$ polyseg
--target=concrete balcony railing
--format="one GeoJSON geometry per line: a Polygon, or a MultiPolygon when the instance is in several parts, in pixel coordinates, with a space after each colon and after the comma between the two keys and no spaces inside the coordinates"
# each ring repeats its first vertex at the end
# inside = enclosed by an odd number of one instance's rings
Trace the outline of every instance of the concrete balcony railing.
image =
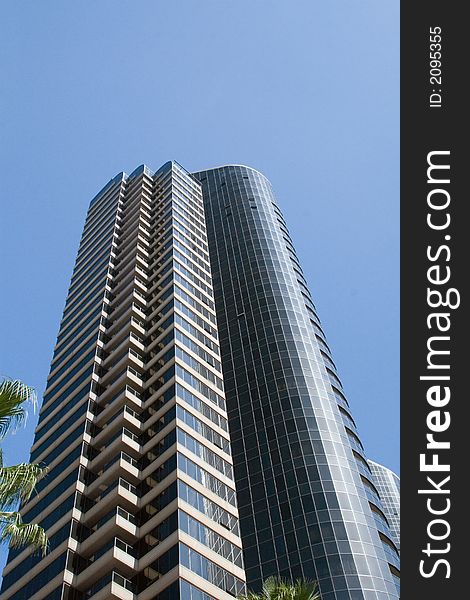
{"type": "Polygon", "coordinates": [[[117,536],[125,542],[131,544],[136,542],[138,535],[138,529],[135,518],[132,514],[121,507],[117,506],[112,508],[110,512],[100,519],[94,526],[95,530],[80,544],[79,551],[80,555],[85,557],[93,555],[103,544],[107,540],[117,536]]]}
{"type": "MultiPolygon", "coordinates": [[[[127,453],[133,458],[139,458],[142,451],[138,432],[133,431],[133,427],[129,428],[125,426],[128,414],[124,409],[117,413],[116,418],[112,420],[110,427],[106,427],[96,436],[91,441],[92,447],[89,454],[90,461],[90,467],[94,472],[98,472],[102,468],[107,469],[102,465],[107,465],[114,455],[121,451],[127,453]]],[[[129,414],[129,420],[134,421],[135,417],[129,414]]]]}
{"type": "Polygon", "coordinates": [[[126,405],[137,413],[144,406],[141,393],[129,384],[126,384],[125,373],[122,379],[122,385],[113,396],[105,391],[106,396],[100,397],[99,408],[100,412],[96,414],[94,421],[96,425],[101,426],[106,423],[115,412],[126,405]]]}
{"type": "Polygon", "coordinates": [[[141,450],[139,445],[130,438],[126,434],[122,433],[110,446],[99,453],[97,457],[90,462],[88,468],[93,472],[104,471],[92,484],[88,486],[90,492],[95,489],[96,482],[105,483],[110,479],[110,474],[127,477],[130,476],[131,480],[139,481],[139,473],[138,462],[135,457],[139,455],[141,450]],[[134,456],[125,451],[134,450],[134,456]]]}
{"type": "Polygon", "coordinates": [[[95,523],[106,515],[114,508],[119,506],[130,512],[135,511],[139,501],[138,491],[136,487],[124,478],[120,477],[102,492],[95,504],[86,511],[83,516],[82,522],[86,525],[95,523]]]}
{"type": "Polygon", "coordinates": [[[135,600],[136,596],[133,592],[132,582],[116,572],[112,572],[96,584],[90,591],[92,595],[87,597],[90,600],[135,600]]]}
{"type": "Polygon", "coordinates": [[[76,582],[75,584],[78,589],[83,589],[83,587],[92,585],[100,580],[103,572],[105,573],[112,570],[117,570],[125,576],[131,577],[135,572],[138,560],[133,555],[133,550],[131,546],[119,538],[114,538],[95,553],[93,562],[83,570],[80,574],[76,576],[76,582]]]}
{"type": "Polygon", "coordinates": [[[129,366],[120,373],[116,373],[116,369],[114,369],[102,379],[101,379],[99,383],[107,388],[99,395],[98,404],[102,406],[109,404],[113,401],[120,395],[127,385],[137,391],[137,398],[141,392],[142,393],[144,386],[144,382],[141,373],[129,366]]]}
{"type": "Polygon", "coordinates": [[[95,447],[99,447],[107,443],[110,438],[115,435],[118,430],[122,430],[124,428],[129,428],[134,434],[138,435],[141,430],[141,424],[140,415],[126,404],[124,406],[119,408],[117,412],[108,420],[101,422],[105,424],[102,428],[98,427],[98,433],[95,433],[92,437],[92,443],[95,447]]]}

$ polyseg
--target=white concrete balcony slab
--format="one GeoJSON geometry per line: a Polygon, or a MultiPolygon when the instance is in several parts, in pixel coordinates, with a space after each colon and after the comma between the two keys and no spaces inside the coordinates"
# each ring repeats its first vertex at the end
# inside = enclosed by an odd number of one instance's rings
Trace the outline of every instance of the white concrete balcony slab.
{"type": "Polygon", "coordinates": [[[116,482],[111,484],[106,490],[103,490],[102,494],[98,501],[84,514],[82,521],[86,526],[89,523],[93,524],[108,513],[115,507],[120,506],[130,512],[135,511],[139,503],[139,498],[135,486],[123,478],[119,478],[116,482]]]}
{"type": "Polygon", "coordinates": [[[104,521],[104,523],[98,522],[99,528],[81,543],[80,542],[79,552],[81,556],[87,557],[93,555],[106,541],[116,537],[120,538],[125,542],[131,544],[136,543],[138,528],[135,523],[130,521],[129,518],[133,518],[132,515],[120,507],[117,507],[112,510],[112,515],[108,518],[109,513],[103,517],[100,521],[104,521]]]}

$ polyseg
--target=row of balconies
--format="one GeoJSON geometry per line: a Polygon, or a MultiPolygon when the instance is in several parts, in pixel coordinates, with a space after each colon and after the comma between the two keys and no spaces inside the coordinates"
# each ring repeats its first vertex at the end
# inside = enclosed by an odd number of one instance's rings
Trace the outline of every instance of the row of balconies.
{"type": "MultiPolygon", "coordinates": [[[[145,350],[148,286],[148,249],[152,225],[149,214],[137,205],[121,213],[116,265],[113,269],[111,283],[114,297],[111,302],[99,384],[100,388],[91,433],[94,450],[89,456],[87,472],[93,474],[87,482],[86,495],[88,502],[82,523],[95,523],[81,543],[79,551],[84,561],[76,578],[76,588],[81,589],[88,585],[87,597],[97,600],[114,597],[129,600],[135,597],[130,578],[135,571],[136,563],[132,545],[137,539],[137,523],[132,513],[143,499],[137,489],[142,477],[141,468],[147,466],[142,464],[141,457],[145,450],[140,437],[143,417],[149,420],[159,418],[144,412],[150,399],[144,400],[147,356],[145,350]],[[127,299],[131,286],[133,301],[121,310],[123,297],[127,299]],[[135,243],[140,247],[135,253],[130,250],[135,243]],[[110,571],[103,579],[98,577],[105,571],[110,571]],[[103,545],[103,538],[110,540],[103,545]]],[[[158,462],[163,456],[158,456],[154,462],[158,462]]],[[[148,440],[149,447],[155,442],[148,440]]],[[[175,450],[166,448],[171,453],[175,450]]]]}

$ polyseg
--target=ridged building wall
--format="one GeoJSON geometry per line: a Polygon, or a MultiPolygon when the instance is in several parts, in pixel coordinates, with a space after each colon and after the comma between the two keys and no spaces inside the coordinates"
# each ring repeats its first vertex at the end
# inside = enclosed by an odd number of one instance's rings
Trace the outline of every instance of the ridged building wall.
{"type": "Polygon", "coordinates": [[[201,189],[191,176],[175,163],[167,163],[155,174],[143,166],[129,176],[120,173],[98,195],[90,205],[53,358],[30,460],[49,465],[49,475],[39,483],[38,492],[21,510],[25,520],[42,524],[50,538],[50,551],[44,559],[27,549],[10,551],[0,596],[2,600],[55,600],[154,599],[228,600],[246,589],[232,463],[201,189]]]}

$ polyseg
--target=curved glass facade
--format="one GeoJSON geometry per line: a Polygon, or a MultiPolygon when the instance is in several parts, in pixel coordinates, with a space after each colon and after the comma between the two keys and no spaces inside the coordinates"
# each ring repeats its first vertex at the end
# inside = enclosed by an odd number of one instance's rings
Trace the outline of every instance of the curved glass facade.
{"type": "Polygon", "coordinates": [[[374,478],[374,482],[379,493],[382,503],[385,515],[389,525],[393,540],[398,549],[400,549],[400,479],[393,471],[382,465],[371,460],[367,460],[374,478]]]}
{"type": "Polygon", "coordinates": [[[399,560],[350,410],[288,230],[268,180],[258,172],[245,166],[229,165],[194,174],[202,184],[227,403],[248,588],[258,590],[266,577],[277,574],[290,578],[304,577],[318,580],[323,600],[387,600],[398,597],[395,580],[398,574],[399,560]]]}

